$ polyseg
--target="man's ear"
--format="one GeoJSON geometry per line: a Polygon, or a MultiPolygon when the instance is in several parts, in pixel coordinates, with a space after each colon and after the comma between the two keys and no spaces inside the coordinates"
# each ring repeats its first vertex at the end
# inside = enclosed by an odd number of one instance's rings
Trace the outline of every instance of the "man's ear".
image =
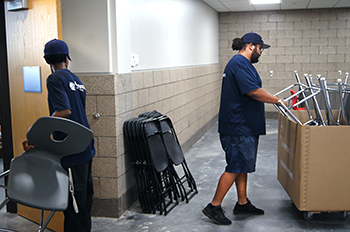
{"type": "Polygon", "coordinates": [[[249,43],[248,46],[249,50],[252,51],[255,49],[252,47],[254,47],[253,43],[249,43]]]}

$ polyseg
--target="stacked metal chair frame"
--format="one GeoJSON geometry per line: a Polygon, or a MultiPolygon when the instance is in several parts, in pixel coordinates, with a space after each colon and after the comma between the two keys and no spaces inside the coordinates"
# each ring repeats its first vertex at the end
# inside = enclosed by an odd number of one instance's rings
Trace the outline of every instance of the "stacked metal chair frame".
{"type": "Polygon", "coordinates": [[[306,84],[302,83],[296,70],[294,73],[297,81],[297,82],[278,92],[273,95],[278,96],[286,102],[287,102],[288,106],[281,104],[274,104],[275,108],[285,116],[299,124],[304,125],[326,126],[329,125],[349,125],[350,117],[346,116],[350,114],[350,100],[345,101],[346,94],[350,93],[350,86],[348,83],[349,73],[346,73],[344,82],[339,78],[336,83],[327,84],[326,78],[317,75],[317,84],[313,83],[312,75],[304,74],[306,84]],[[310,120],[303,123],[294,115],[292,109],[301,105],[304,104],[309,116],[310,120]],[[337,102],[339,105],[339,112],[336,121],[333,112],[334,106],[332,107],[331,94],[336,97],[337,102]],[[298,88],[295,94],[286,97],[281,96],[294,88],[298,88]],[[289,104],[290,100],[296,97],[300,100],[293,104],[289,104]],[[324,115],[321,110],[322,105],[325,112],[324,115]],[[318,103],[322,99],[323,104],[318,103]],[[316,97],[320,94],[320,98],[316,97]]]}
{"type": "Polygon", "coordinates": [[[138,186],[138,194],[143,213],[158,213],[166,215],[178,204],[180,200],[188,202],[198,192],[196,186],[195,181],[187,165],[170,119],[156,111],[139,114],[139,117],[130,119],[124,122],[123,129],[126,146],[128,153],[132,156],[133,162],[133,167],[138,186]],[[180,178],[176,170],[175,166],[181,166],[184,174],[180,178]]]}

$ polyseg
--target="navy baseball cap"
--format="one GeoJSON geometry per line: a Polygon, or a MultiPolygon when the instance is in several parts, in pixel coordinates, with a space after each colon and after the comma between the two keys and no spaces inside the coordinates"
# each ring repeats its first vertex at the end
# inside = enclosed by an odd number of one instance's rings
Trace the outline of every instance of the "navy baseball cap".
{"type": "Polygon", "coordinates": [[[259,34],[252,32],[245,34],[242,38],[243,43],[248,43],[261,44],[264,49],[268,48],[271,46],[269,45],[264,43],[261,36],[259,34]]]}
{"type": "Polygon", "coordinates": [[[51,40],[45,44],[44,53],[44,55],[51,55],[66,54],[68,55],[68,59],[71,60],[70,56],[69,55],[69,50],[67,45],[64,41],[56,39],[52,39],[54,40],[51,40]]]}

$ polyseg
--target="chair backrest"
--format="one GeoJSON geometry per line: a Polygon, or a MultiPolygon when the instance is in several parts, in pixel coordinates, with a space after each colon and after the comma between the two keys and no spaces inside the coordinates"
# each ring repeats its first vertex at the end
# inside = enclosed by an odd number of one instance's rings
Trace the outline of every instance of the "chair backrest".
{"type": "Polygon", "coordinates": [[[184,160],[184,156],[182,150],[175,137],[175,133],[173,129],[172,123],[168,117],[165,117],[159,121],[160,126],[162,134],[164,145],[169,156],[174,164],[177,165],[181,164],[184,160]]]}
{"type": "Polygon", "coordinates": [[[156,121],[151,119],[143,122],[143,128],[145,137],[149,152],[149,154],[153,162],[155,168],[157,172],[160,172],[165,170],[168,166],[168,160],[167,155],[161,136],[161,131],[157,128],[156,121]]]}
{"type": "Polygon", "coordinates": [[[55,117],[41,117],[30,127],[27,133],[27,138],[30,144],[34,145],[38,149],[48,150],[57,154],[62,154],[66,155],[79,153],[85,150],[88,145],[91,141],[93,134],[91,130],[84,126],[71,120],[55,117]],[[51,135],[55,132],[62,132],[68,135],[66,137],[64,140],[54,140],[51,135]]]}

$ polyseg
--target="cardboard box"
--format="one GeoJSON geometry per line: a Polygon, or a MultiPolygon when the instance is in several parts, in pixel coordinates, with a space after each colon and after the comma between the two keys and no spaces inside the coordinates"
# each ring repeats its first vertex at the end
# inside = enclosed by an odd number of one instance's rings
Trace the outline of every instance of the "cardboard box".
{"type": "MultiPolygon", "coordinates": [[[[300,211],[317,212],[350,211],[350,126],[346,125],[338,126],[305,126],[295,123],[279,113],[278,120],[278,179],[281,184],[295,205],[300,211]]],[[[310,120],[306,111],[292,111],[302,123],[310,120]]]]}

